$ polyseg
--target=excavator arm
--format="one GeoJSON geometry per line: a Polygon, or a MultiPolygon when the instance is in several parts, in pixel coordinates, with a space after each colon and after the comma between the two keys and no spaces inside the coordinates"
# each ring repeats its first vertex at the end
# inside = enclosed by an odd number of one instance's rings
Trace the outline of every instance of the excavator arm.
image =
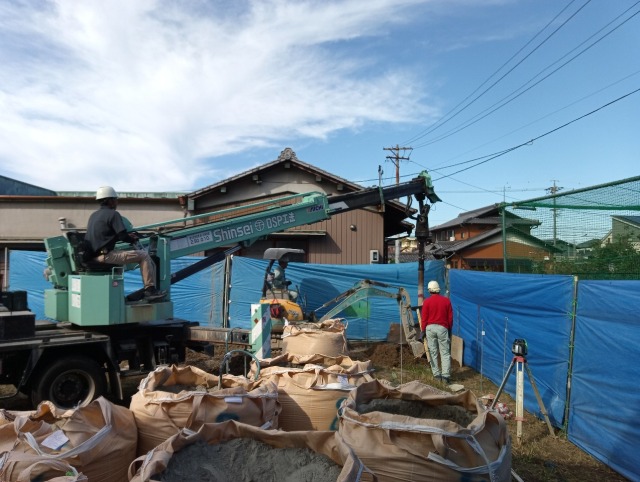
{"type": "Polygon", "coordinates": [[[419,358],[426,353],[423,343],[417,339],[420,332],[419,326],[414,320],[410,297],[406,289],[371,280],[361,280],[348,290],[327,302],[310,314],[309,319],[315,318],[315,313],[333,305],[335,305],[318,320],[321,322],[334,317],[357,302],[370,297],[379,297],[395,299],[398,303],[401,323],[406,339],[415,357],[419,358]]]}

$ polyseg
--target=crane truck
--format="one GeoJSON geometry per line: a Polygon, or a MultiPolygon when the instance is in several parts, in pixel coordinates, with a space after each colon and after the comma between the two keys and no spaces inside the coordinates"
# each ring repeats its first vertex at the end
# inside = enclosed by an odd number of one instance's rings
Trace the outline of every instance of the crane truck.
{"type": "MultiPolygon", "coordinates": [[[[140,235],[141,247],[148,250],[157,268],[157,286],[168,293],[162,301],[146,302],[140,290],[125,295],[124,271],[136,268],[87,261],[83,232],[75,231],[45,239],[47,277],[52,286],[44,292],[45,320],[38,320],[16,293],[3,294],[4,309],[0,309],[0,384],[16,386],[15,392],[3,398],[21,393],[29,396],[34,406],[46,399],[63,408],[82,407],[103,394],[118,399],[124,398],[120,378],[152,371],[160,364],[184,362],[188,346],[198,349],[214,344],[239,345],[251,349],[256,343],[249,330],[210,327],[174,317],[170,286],[269,234],[328,219],[339,213],[367,206],[383,205],[386,200],[415,197],[423,208],[427,199],[432,203],[440,200],[434,191],[429,174],[423,172],[410,181],[387,187],[375,187],[335,196],[317,192],[288,196],[229,209],[131,228],[140,235]],[[171,260],[196,253],[212,251],[211,255],[176,273],[171,273],[171,260]]],[[[418,232],[428,232],[428,225],[419,228],[418,232]]]]}

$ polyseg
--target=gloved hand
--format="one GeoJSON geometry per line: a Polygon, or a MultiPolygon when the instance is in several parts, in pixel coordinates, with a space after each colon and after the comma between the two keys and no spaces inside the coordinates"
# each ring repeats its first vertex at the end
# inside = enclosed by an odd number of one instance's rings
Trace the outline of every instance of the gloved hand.
{"type": "Polygon", "coordinates": [[[425,339],[426,335],[426,331],[421,331],[419,334],[418,341],[423,341],[425,339]]]}

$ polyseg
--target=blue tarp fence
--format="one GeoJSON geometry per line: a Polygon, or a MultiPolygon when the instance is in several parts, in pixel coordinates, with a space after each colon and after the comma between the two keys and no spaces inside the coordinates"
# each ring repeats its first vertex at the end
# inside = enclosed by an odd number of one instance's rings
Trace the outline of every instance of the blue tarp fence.
{"type": "MultiPolygon", "coordinates": [[[[224,263],[218,263],[172,286],[171,295],[174,305],[174,317],[197,321],[204,325],[219,326],[219,314],[222,309],[222,293],[224,285],[224,263]]],[[[45,319],[44,310],[44,291],[53,287],[44,277],[43,271],[46,265],[46,252],[10,251],[10,273],[9,288],[13,291],[27,291],[29,309],[35,313],[37,319],[45,319]]],[[[143,287],[139,270],[124,272],[125,293],[133,292],[143,287]]],[[[198,257],[186,257],[172,261],[171,272],[176,272],[204,258],[198,257]]]]}
{"type": "MultiPolygon", "coordinates": [[[[358,280],[369,279],[404,288],[409,292],[413,305],[417,304],[417,262],[385,265],[350,265],[347,271],[343,265],[319,265],[290,263],[287,269],[287,278],[292,279],[301,294],[299,301],[306,304],[306,310],[313,310],[351,288],[358,280]]],[[[224,326],[222,315],[224,280],[224,262],[220,262],[173,285],[171,291],[175,317],[199,322],[203,325],[218,327],[224,326]]],[[[251,304],[258,302],[261,297],[263,280],[268,261],[235,256],[232,261],[228,327],[233,328],[251,329],[251,304]]],[[[44,319],[44,290],[52,287],[43,277],[46,254],[41,252],[10,251],[10,290],[27,290],[30,309],[35,313],[38,319],[44,319]]],[[[353,340],[385,340],[391,323],[399,323],[399,311],[396,299],[372,298],[362,302],[357,312],[368,316],[355,316],[354,309],[341,314],[348,322],[347,337],[353,340]]],[[[425,281],[435,280],[444,285],[445,268],[442,261],[425,262],[425,281]]],[[[142,284],[139,270],[124,272],[125,294],[141,288],[142,284]]],[[[172,261],[171,272],[175,272],[199,261],[202,257],[185,257],[172,261]]]]}
{"type": "MultiPolygon", "coordinates": [[[[640,355],[640,281],[580,281],[570,276],[530,275],[450,270],[448,280],[454,311],[454,333],[464,339],[464,364],[470,366],[497,385],[501,383],[513,359],[511,349],[514,339],[525,339],[528,344],[527,362],[552,423],[557,427],[564,427],[571,442],[631,480],[640,480],[640,465],[635,451],[640,444],[640,433],[634,422],[640,410],[640,396],[634,384],[638,379],[635,363],[640,355]]],[[[360,279],[371,279],[407,289],[415,305],[417,301],[417,262],[387,265],[324,265],[290,264],[286,276],[297,284],[309,310],[316,308],[353,286],[360,279]]],[[[172,286],[175,316],[214,326],[221,326],[225,263],[219,263],[172,286]]],[[[250,305],[260,298],[266,261],[234,256],[232,264],[228,327],[250,328],[250,305]]],[[[43,291],[51,286],[43,278],[44,252],[11,251],[10,290],[28,290],[30,309],[43,319],[43,291]]],[[[348,339],[384,340],[391,324],[399,321],[397,303],[389,299],[370,299],[358,311],[361,317],[348,316],[348,339]]],[[[427,262],[425,268],[425,282],[434,278],[444,285],[445,270],[442,262],[427,262]]],[[[529,379],[525,372],[525,408],[531,413],[542,416],[529,379]]],[[[125,273],[126,292],[141,288],[140,274],[136,271],[125,273]]],[[[173,272],[202,258],[190,257],[173,261],[173,272]]],[[[515,398],[515,373],[513,369],[504,390],[515,398]]]]}
{"type": "MultiPolygon", "coordinates": [[[[565,406],[568,368],[568,350],[572,323],[573,277],[492,273],[458,270],[451,270],[449,277],[452,303],[454,307],[454,335],[459,332],[464,341],[464,365],[472,367],[499,386],[513,358],[511,349],[514,339],[525,339],[529,345],[527,361],[552,422],[556,426],[562,426],[565,406]]],[[[540,412],[535,395],[529,383],[525,383],[525,408],[532,413],[540,412]]],[[[508,379],[504,390],[515,395],[515,375],[508,379]]]]}
{"type": "MultiPolygon", "coordinates": [[[[404,288],[408,291],[412,304],[417,305],[417,262],[413,263],[358,265],[349,265],[347,270],[344,265],[289,264],[286,271],[287,278],[293,281],[301,296],[298,301],[306,305],[305,311],[315,310],[325,303],[351,288],[360,280],[368,279],[404,288]]],[[[230,327],[248,328],[250,305],[260,299],[265,270],[268,264],[265,260],[237,257],[233,257],[230,314],[230,327]]],[[[338,315],[345,318],[348,324],[347,337],[352,340],[386,340],[391,323],[399,323],[399,312],[397,300],[388,298],[371,298],[362,302],[366,306],[360,306],[357,312],[369,315],[360,318],[351,310],[338,315]]],[[[442,261],[425,262],[425,283],[432,279],[444,285],[445,267],[442,261]]]]}
{"type": "MultiPolygon", "coordinates": [[[[501,383],[513,358],[511,347],[515,339],[526,339],[528,346],[527,362],[553,425],[566,428],[568,439],[585,451],[631,480],[640,480],[640,466],[636,448],[640,445],[640,432],[634,423],[640,410],[640,396],[635,385],[638,378],[635,362],[640,356],[640,281],[580,281],[570,276],[530,275],[451,270],[449,276],[451,299],[454,309],[454,332],[464,339],[464,363],[484,375],[497,385],[501,383]],[[571,392],[566,390],[571,376],[571,392]]],[[[526,410],[543,417],[526,372],[524,402],[526,410]]],[[[505,391],[515,398],[515,369],[505,384],[505,391]]]]}
{"type": "Polygon", "coordinates": [[[636,384],[639,379],[637,363],[640,358],[640,281],[585,281],[578,283],[577,308],[569,418],[569,439],[578,446],[629,479],[640,480],[640,457],[636,449],[640,446],[640,432],[636,423],[640,409],[640,397],[636,384]]]}

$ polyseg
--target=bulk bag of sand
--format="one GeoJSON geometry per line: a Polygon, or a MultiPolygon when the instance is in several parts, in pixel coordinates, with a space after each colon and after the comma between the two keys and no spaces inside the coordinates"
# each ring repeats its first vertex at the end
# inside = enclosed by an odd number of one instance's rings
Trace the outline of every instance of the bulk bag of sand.
{"type": "Polygon", "coordinates": [[[496,412],[484,410],[479,400],[469,390],[456,394],[439,394],[433,387],[414,381],[395,388],[375,380],[361,385],[351,392],[340,408],[339,432],[366,466],[374,472],[380,481],[394,482],[443,481],[452,480],[506,482],[511,480],[511,444],[505,420],[496,412]]]}
{"type": "Polygon", "coordinates": [[[346,332],[347,325],[337,318],[319,323],[299,323],[285,326],[283,330],[282,341],[282,352],[287,353],[301,355],[306,355],[321,354],[329,356],[333,356],[348,355],[346,332]]]}
{"type": "Polygon", "coordinates": [[[18,454],[14,453],[9,461],[9,452],[5,452],[0,458],[0,466],[2,466],[2,481],[14,480],[18,482],[84,482],[88,482],[88,478],[84,475],[78,472],[74,467],[63,461],[59,460],[51,460],[43,459],[41,456],[22,453],[18,454]],[[5,456],[8,460],[5,466],[5,456]]]}
{"type": "Polygon", "coordinates": [[[0,426],[7,424],[12,424],[16,418],[21,416],[28,417],[35,412],[33,410],[29,411],[18,411],[12,410],[0,409],[0,426]]]}
{"type": "MultiPolygon", "coordinates": [[[[373,369],[370,361],[355,361],[347,357],[331,357],[319,355],[303,356],[284,354],[274,359],[260,360],[259,380],[277,384],[278,398],[282,408],[279,418],[279,428],[286,431],[307,430],[337,430],[338,419],[337,409],[352,389],[363,383],[373,380],[373,369]]],[[[256,373],[255,361],[252,365],[251,373],[256,373]]]]}
{"type": "MultiPolygon", "coordinates": [[[[129,409],[115,405],[101,396],[86,406],[71,410],[61,411],[49,402],[42,402],[34,412],[27,416],[17,416],[13,423],[0,426],[0,452],[4,452],[0,469],[0,479],[4,482],[14,482],[20,480],[20,474],[28,470],[41,458],[41,469],[47,462],[58,461],[63,462],[73,467],[93,482],[119,482],[126,480],[128,467],[135,457],[137,442],[137,431],[133,415],[129,409]]],[[[39,470],[37,466],[31,470],[39,470]]]]}
{"type": "Polygon", "coordinates": [[[9,452],[14,448],[15,444],[21,433],[26,432],[30,433],[36,438],[42,438],[48,436],[55,428],[51,426],[51,423],[46,422],[41,418],[47,418],[52,422],[53,418],[49,416],[51,409],[55,409],[55,407],[51,407],[46,404],[43,406],[45,417],[36,418],[37,410],[16,412],[7,411],[3,411],[1,415],[4,422],[0,426],[0,453],[9,452]]]}
{"type": "Polygon", "coordinates": [[[138,391],[131,399],[130,408],[135,418],[138,431],[138,455],[144,454],[185,427],[196,431],[203,423],[234,420],[251,425],[268,428],[278,428],[278,418],[281,408],[278,399],[277,386],[273,383],[258,383],[245,377],[230,375],[217,376],[192,366],[173,366],[158,368],[141,381],[138,391]]]}
{"type": "Polygon", "coordinates": [[[154,482],[158,481],[173,482],[189,480],[218,480],[222,481],[243,480],[291,482],[307,481],[322,482],[354,482],[375,480],[366,467],[361,464],[350,447],[334,432],[285,432],[277,430],[265,430],[233,421],[229,421],[218,424],[205,424],[196,433],[186,428],[132,463],[129,472],[129,482],[154,482]]]}
{"type": "Polygon", "coordinates": [[[374,371],[373,366],[371,361],[356,361],[346,355],[331,356],[320,354],[303,355],[285,352],[270,358],[260,359],[258,368],[255,361],[252,361],[249,373],[247,376],[251,379],[255,379],[260,376],[270,376],[271,372],[279,370],[283,368],[303,368],[307,365],[317,365],[326,368],[332,367],[335,369],[341,369],[348,373],[353,374],[363,372],[369,373],[374,371]],[[259,373],[256,371],[259,367],[259,373]]]}

